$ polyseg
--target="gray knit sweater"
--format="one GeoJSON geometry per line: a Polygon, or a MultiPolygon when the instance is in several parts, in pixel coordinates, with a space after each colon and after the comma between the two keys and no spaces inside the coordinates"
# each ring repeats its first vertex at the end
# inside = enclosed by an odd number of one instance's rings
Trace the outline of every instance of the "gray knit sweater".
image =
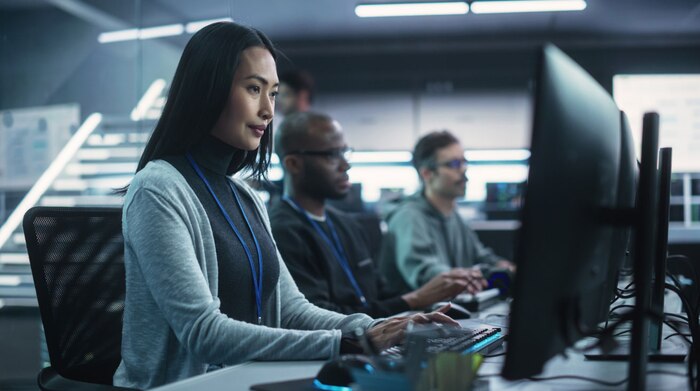
{"type": "MultiPolygon", "coordinates": [[[[278,253],[280,274],[273,300],[272,328],[234,320],[219,312],[218,285],[218,269],[214,239],[206,212],[195,194],[180,173],[167,162],[157,160],[151,162],[134,177],[126,196],[123,211],[123,231],[125,243],[126,293],[122,339],[122,360],[114,376],[114,385],[145,389],[204,373],[211,364],[229,365],[251,360],[324,359],[338,355],[342,332],[349,332],[358,327],[367,328],[375,324],[371,318],[360,314],[347,316],[321,309],[309,303],[299,291],[278,253]]],[[[260,199],[244,182],[234,179],[235,185],[253,199],[265,225],[270,230],[268,216],[260,199]]]]}

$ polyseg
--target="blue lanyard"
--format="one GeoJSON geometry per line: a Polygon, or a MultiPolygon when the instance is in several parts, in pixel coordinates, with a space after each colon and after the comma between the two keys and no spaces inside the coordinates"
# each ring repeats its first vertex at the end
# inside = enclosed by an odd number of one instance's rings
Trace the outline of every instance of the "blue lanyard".
{"type": "Polygon", "coordinates": [[[260,274],[258,276],[254,267],[253,258],[249,248],[235,225],[218,198],[197,164],[189,152],[185,155],[190,164],[196,172],[199,177],[203,182],[214,199],[223,215],[237,237],[243,247],[250,265],[255,293],[257,312],[257,318],[258,324],[262,324],[262,292],[263,272],[262,255],[260,249],[259,244],[247,217],[244,210],[234,185],[229,180],[228,182],[240,211],[243,216],[247,226],[254,241],[257,254],[260,274]]]}
{"type": "Polygon", "coordinates": [[[326,221],[333,238],[332,242],[324,230],[319,226],[317,222],[310,218],[307,212],[300,207],[294,200],[287,196],[283,196],[283,200],[288,203],[291,207],[304,216],[331,249],[338,262],[349,280],[362,304],[366,308],[370,307],[350,268],[348,260],[338,235],[329,216],[326,216],[326,221]]]}

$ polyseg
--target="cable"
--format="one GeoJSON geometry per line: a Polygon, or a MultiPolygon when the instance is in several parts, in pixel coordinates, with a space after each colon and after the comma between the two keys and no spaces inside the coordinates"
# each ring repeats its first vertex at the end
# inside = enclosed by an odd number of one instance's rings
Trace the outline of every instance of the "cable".
{"type": "Polygon", "coordinates": [[[684,316],[671,313],[664,313],[665,316],[667,316],[675,318],[682,321],[686,324],[689,322],[688,318],[684,316]]]}
{"type": "MultiPolygon", "coordinates": [[[[695,367],[699,366],[700,364],[697,360],[697,355],[695,351],[697,346],[695,343],[698,339],[697,321],[688,323],[691,333],[692,342],[689,349],[688,368],[688,375],[690,387],[691,390],[697,390],[698,385],[695,378],[695,367]]],[[[676,278],[668,272],[667,274],[676,285],[676,286],[669,284],[665,284],[666,288],[676,293],[681,300],[686,310],[689,319],[697,319],[697,315],[693,315],[694,313],[693,309],[685,296],[680,289],[680,284],[676,278]]],[[[698,373],[700,373],[700,368],[698,368],[698,373]]]]}
{"type": "Polygon", "coordinates": [[[690,387],[691,390],[698,390],[698,384],[696,380],[695,373],[696,368],[699,374],[700,372],[700,361],[697,360],[697,342],[700,336],[700,330],[698,330],[698,317],[696,313],[681,289],[681,285],[675,276],[670,273],[666,273],[675,285],[665,284],[666,288],[674,292],[678,295],[686,309],[689,321],[688,324],[691,334],[692,342],[689,349],[688,368],[688,375],[690,387]]]}
{"type": "Polygon", "coordinates": [[[647,371],[647,375],[652,374],[659,374],[677,376],[681,377],[685,377],[688,375],[685,373],[680,373],[671,371],[659,370],[649,370],[651,371],[647,371]]]}
{"type": "MultiPolygon", "coordinates": [[[[675,332],[675,333],[670,334],[665,337],[664,336],[664,340],[670,339],[672,337],[679,335],[685,337],[688,337],[692,335],[693,334],[687,334],[679,332],[675,332]]],[[[686,341],[690,341],[686,338],[686,341]]]]}
{"type": "MultiPolygon", "coordinates": [[[[667,262],[671,260],[682,260],[690,271],[692,272],[695,278],[695,284],[700,283],[700,276],[696,267],[692,263],[690,258],[684,255],[680,254],[676,254],[672,255],[667,255],[667,262]]],[[[695,299],[695,305],[693,309],[697,314],[700,309],[700,294],[695,299]]],[[[677,285],[682,289],[680,284],[677,285]]]]}
{"type": "MultiPolygon", "coordinates": [[[[671,323],[666,321],[664,321],[664,325],[665,324],[675,331],[677,332],[671,335],[683,335],[686,342],[687,342],[691,345],[692,345],[692,341],[687,338],[682,332],[671,323]]],[[[663,339],[665,340],[671,337],[668,336],[663,339]]],[[[693,335],[691,334],[687,334],[691,336],[693,335]]]]}
{"type": "Polygon", "coordinates": [[[625,308],[630,308],[634,309],[636,307],[633,305],[626,304],[622,304],[614,307],[609,310],[609,315],[614,315],[614,311],[618,309],[625,308]]]}
{"type": "Polygon", "coordinates": [[[607,381],[575,375],[557,375],[559,376],[545,377],[529,377],[528,379],[536,382],[541,381],[559,380],[563,379],[580,380],[586,381],[594,383],[601,385],[612,387],[619,386],[625,384],[628,380],[628,378],[623,379],[618,381],[607,381]]]}
{"type": "Polygon", "coordinates": [[[506,355],[508,353],[506,352],[502,352],[500,353],[488,355],[482,355],[482,357],[487,358],[497,357],[506,355]]]}

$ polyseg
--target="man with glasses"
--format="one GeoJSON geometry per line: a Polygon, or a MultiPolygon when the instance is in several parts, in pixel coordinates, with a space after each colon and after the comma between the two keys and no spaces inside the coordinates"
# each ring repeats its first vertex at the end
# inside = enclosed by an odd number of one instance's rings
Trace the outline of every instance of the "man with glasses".
{"type": "Polygon", "coordinates": [[[270,213],[273,234],[282,257],[302,293],[317,306],[347,314],[362,312],[374,317],[383,317],[413,309],[422,309],[436,302],[452,297],[466,289],[468,280],[457,273],[445,272],[427,280],[420,288],[395,296],[388,296],[374,265],[365,233],[352,217],[326,205],[326,200],[343,198],[351,188],[348,175],[350,149],[347,145],[340,125],[329,116],[310,112],[293,114],[285,118],[276,133],[274,146],[285,172],[283,199],[271,208],[270,213]]]}
{"type": "Polygon", "coordinates": [[[446,131],[428,133],[418,141],[413,152],[412,164],[418,173],[421,184],[420,191],[405,200],[387,216],[388,231],[383,244],[380,270],[390,283],[390,291],[396,293],[407,292],[425,283],[435,276],[448,271],[459,273],[470,281],[468,291],[473,293],[487,287],[480,265],[513,270],[513,264],[498,256],[482,244],[475,233],[462,219],[457,212],[457,200],[465,196],[467,179],[466,173],[467,165],[463,148],[455,136],[446,131]]]}

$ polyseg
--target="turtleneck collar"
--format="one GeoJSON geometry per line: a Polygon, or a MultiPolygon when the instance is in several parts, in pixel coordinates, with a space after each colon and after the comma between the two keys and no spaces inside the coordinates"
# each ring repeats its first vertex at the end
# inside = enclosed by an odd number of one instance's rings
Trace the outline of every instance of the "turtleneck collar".
{"type": "Polygon", "coordinates": [[[219,175],[231,175],[235,172],[233,170],[229,171],[229,167],[234,158],[240,150],[230,145],[211,135],[207,135],[200,144],[194,147],[191,151],[193,157],[197,164],[219,175]]]}

